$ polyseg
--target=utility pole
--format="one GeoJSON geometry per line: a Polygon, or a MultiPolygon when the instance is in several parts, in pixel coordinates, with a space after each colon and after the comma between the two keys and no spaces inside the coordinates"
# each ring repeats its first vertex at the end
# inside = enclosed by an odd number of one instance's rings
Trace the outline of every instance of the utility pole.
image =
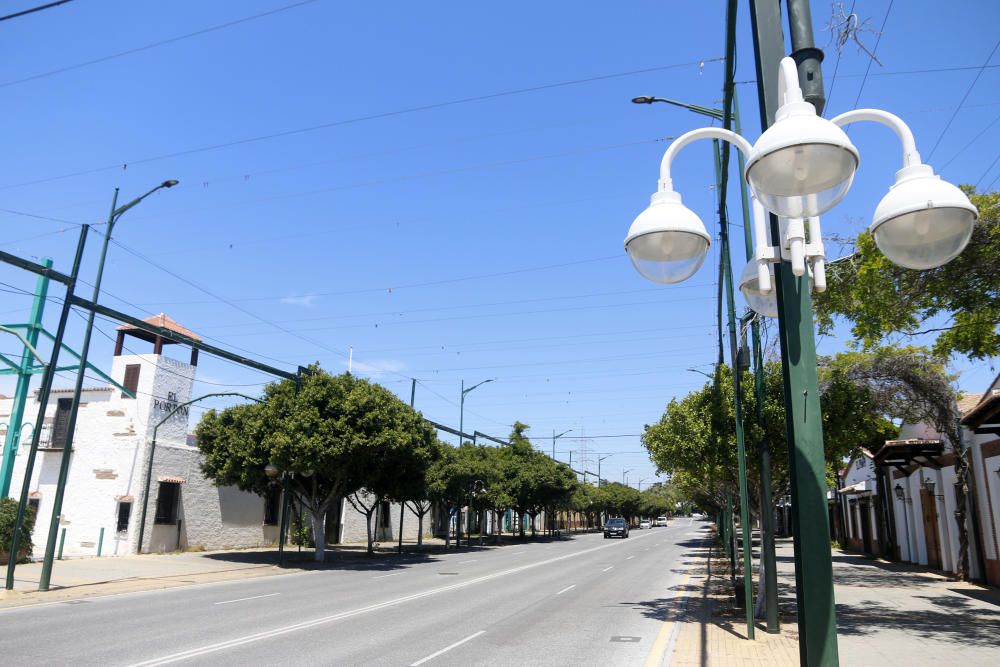
{"type": "MultiPolygon", "coordinates": [[[[797,611],[799,634],[800,664],[810,667],[839,665],[826,492],[825,466],[811,298],[807,276],[795,277],[788,262],[777,263],[775,285],[779,313],[778,326],[781,349],[793,516],[797,611]]],[[[784,55],[779,0],[750,0],[750,6],[762,131],[772,124],[778,104],[777,80],[780,60],[784,55]]],[[[821,112],[823,104],[820,65],[821,52],[813,47],[809,4],[804,0],[787,0],[794,55],[799,66],[800,82],[805,97],[821,112]]],[[[780,239],[778,217],[770,213],[771,238],[780,239]]]]}
{"type": "MultiPolygon", "coordinates": [[[[67,283],[58,325],[53,340],[53,347],[49,363],[44,372],[38,394],[39,407],[35,425],[44,424],[45,415],[55,373],[58,366],[58,360],[67,323],[86,240],[90,229],[90,225],[82,225],[71,272],[67,283]]],[[[5,587],[8,591],[14,588],[14,576],[17,557],[20,547],[20,534],[27,506],[34,464],[37,454],[42,428],[36,426],[32,433],[32,440],[29,451],[9,553],[5,587]]],[[[81,364],[81,374],[86,365],[81,364]]]]}
{"type": "MultiPolygon", "coordinates": [[[[15,457],[21,436],[24,410],[27,402],[31,379],[30,369],[33,357],[31,351],[26,345],[22,352],[8,426],[0,463],[0,499],[9,495],[15,457]]],[[[36,282],[35,294],[25,336],[30,346],[37,346],[38,339],[42,326],[42,317],[46,299],[49,280],[48,276],[39,276],[36,282]]],[[[41,261],[44,267],[51,268],[53,264],[52,259],[46,258],[41,261]]],[[[42,424],[39,422],[33,425],[35,430],[40,429],[42,424]]]]}

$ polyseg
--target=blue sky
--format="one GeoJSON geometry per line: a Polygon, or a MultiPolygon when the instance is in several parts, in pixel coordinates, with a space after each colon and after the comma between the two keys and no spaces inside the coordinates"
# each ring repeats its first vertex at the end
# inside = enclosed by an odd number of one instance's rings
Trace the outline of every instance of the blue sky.
{"type": "MultiPolygon", "coordinates": [[[[724,3],[720,1],[600,3],[353,3],[246,0],[242,3],[79,1],[0,24],[0,94],[5,114],[0,171],[0,248],[31,258],[50,256],[68,271],[78,223],[102,222],[116,186],[126,201],[170,177],[182,185],[156,194],[122,218],[110,249],[102,302],[140,316],[162,311],[207,338],[287,369],[316,360],[331,371],[343,371],[352,346],[355,368],[409,399],[410,378],[417,378],[416,407],[433,420],[457,426],[460,384],[495,378],[466,397],[465,428],[505,436],[516,419],[530,424],[537,445],[550,452],[552,431],[573,430],[557,443],[557,457],[595,470],[599,451],[605,478],[653,481],[655,472],[634,435],[659,418],[667,401],[701,385],[714,359],[715,252],[688,283],[666,288],[643,281],[621,250],[627,228],[655,188],[659,158],[671,138],[708,120],[671,106],[632,106],[635,95],[658,95],[709,106],[721,105],[724,3]]],[[[896,112],[911,125],[922,154],[947,180],[996,187],[1000,56],[980,71],[995,45],[1000,6],[991,2],[898,2],[857,0],[854,10],[876,30],[858,36],[882,63],[874,64],[855,44],[826,50],[827,116],[868,105],[896,112]]],[[[900,163],[899,143],[885,128],[855,126],[850,135],[862,153],[862,166],[845,201],[824,218],[824,233],[851,237],[864,228],[900,163]]],[[[686,149],[674,167],[675,186],[712,229],[715,225],[709,143],[686,149]]],[[[202,357],[199,391],[230,384],[255,392],[266,376],[202,357]]],[[[737,82],[755,79],[746,3],[740,3],[737,82]]],[[[980,392],[995,373],[989,363],[956,362],[962,389],[980,392]]],[[[0,321],[24,320],[30,300],[0,284],[0,321]]],[[[738,85],[747,137],[758,136],[755,85],[738,85]]],[[[827,47],[829,4],[813,2],[817,43],[827,47]]],[[[30,291],[34,277],[0,266],[0,282],[30,291]]],[[[97,333],[91,360],[109,368],[112,343],[97,333]]],[[[83,276],[90,281],[96,267],[98,238],[92,234],[83,276]]],[[[820,353],[833,354],[845,346],[843,335],[820,339],[820,353]]],[[[115,325],[98,319],[99,329],[110,334],[115,325]]],[[[56,308],[50,305],[47,322],[54,329],[56,308]]],[[[79,342],[79,317],[69,338],[79,342]]]]}

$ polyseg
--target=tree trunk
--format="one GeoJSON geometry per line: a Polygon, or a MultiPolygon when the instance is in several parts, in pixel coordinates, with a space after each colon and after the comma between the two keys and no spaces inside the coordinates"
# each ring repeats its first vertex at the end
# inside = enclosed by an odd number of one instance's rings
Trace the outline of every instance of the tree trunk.
{"type": "Polygon", "coordinates": [[[754,618],[761,619],[766,618],[766,597],[765,574],[765,560],[763,557],[763,543],[761,556],[758,560],[759,564],[759,576],[757,596],[754,608],[754,618]]]}
{"type": "Polygon", "coordinates": [[[313,528],[315,548],[314,559],[317,562],[325,562],[325,528],[326,508],[322,507],[317,511],[310,511],[313,521],[313,528]]]}
{"type": "Polygon", "coordinates": [[[422,528],[424,513],[422,512],[418,514],[418,523],[417,546],[419,550],[422,546],[422,528]]]}
{"type": "Polygon", "coordinates": [[[372,510],[365,512],[366,522],[367,544],[367,552],[370,556],[374,553],[373,546],[373,538],[372,519],[376,509],[378,508],[378,502],[376,501],[372,510]]]}

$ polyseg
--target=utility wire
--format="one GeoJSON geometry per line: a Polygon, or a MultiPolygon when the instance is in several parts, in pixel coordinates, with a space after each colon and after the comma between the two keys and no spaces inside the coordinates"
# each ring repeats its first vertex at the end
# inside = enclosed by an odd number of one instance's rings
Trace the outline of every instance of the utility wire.
{"type": "Polygon", "coordinates": [[[317,2],[319,0],[302,0],[302,1],[257,14],[248,16],[189,33],[170,38],[87,61],[43,72],[18,79],[0,82],[0,88],[11,86],[86,67],[174,43],[194,37],[224,29],[317,2]]]}
{"type": "Polygon", "coordinates": [[[857,108],[860,98],[862,94],[874,60],[891,11],[895,0],[890,0],[882,23],[877,36],[876,41],[870,55],[872,56],[869,60],[853,107],[857,108]]]}
{"type": "Polygon", "coordinates": [[[927,157],[927,161],[930,160],[961,109],[995,53],[1000,46],[1000,40],[998,40],[988,56],[967,89],[961,100],[954,110],[952,114],[927,157]]]}
{"type": "Polygon", "coordinates": [[[48,9],[71,2],[73,0],[57,0],[52,2],[3,16],[0,16],[0,22],[27,15],[48,9]]]}
{"type": "Polygon", "coordinates": [[[129,165],[143,164],[274,139],[289,137],[327,129],[414,113],[491,100],[499,98],[572,86],[588,83],[668,70],[722,60],[722,58],[709,58],[699,60],[615,73],[509,90],[380,112],[287,130],[280,131],[153,156],[112,165],[103,166],[36,180],[0,186],[0,190],[48,182],[122,168],[129,165]]]}

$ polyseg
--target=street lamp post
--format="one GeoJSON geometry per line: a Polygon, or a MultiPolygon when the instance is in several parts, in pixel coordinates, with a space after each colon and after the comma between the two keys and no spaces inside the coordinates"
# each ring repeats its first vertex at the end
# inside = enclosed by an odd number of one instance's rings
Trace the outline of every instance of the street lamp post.
{"type": "Polygon", "coordinates": [[[625,485],[626,481],[626,474],[632,471],[634,469],[623,469],[622,476],[622,484],[625,485]]]}
{"type": "MultiPolygon", "coordinates": [[[[481,385],[494,381],[494,379],[488,379],[480,382],[466,389],[464,386],[464,378],[461,385],[460,408],[460,425],[459,432],[464,433],[463,427],[464,425],[464,403],[466,395],[481,385]]],[[[460,434],[459,439],[460,445],[462,441],[462,437],[460,434]]]]}
{"type": "MultiPolygon", "coordinates": [[[[760,313],[776,302],[782,354],[792,498],[794,503],[796,580],[801,662],[806,665],[836,665],[838,661],[831,557],[829,543],[824,456],[812,314],[807,264],[816,290],[825,289],[825,260],[817,217],[834,207],[850,188],[860,155],[840,126],[863,120],[886,124],[897,133],[903,143],[903,168],[896,174],[896,183],[876,209],[871,228],[877,245],[890,260],[905,267],[924,269],[942,265],[957,256],[969,241],[978,212],[962,191],[934,175],[930,167],[922,164],[911,132],[899,118],[879,110],[856,110],[829,120],[821,118],[799,89],[799,71],[793,59],[774,57],[784,46],[773,34],[778,23],[777,3],[752,3],[763,125],[769,126],[753,146],[740,135],[720,128],[705,128],[686,133],[673,142],[662,158],[659,186],[648,208],[636,218],[626,238],[626,249],[636,269],[653,282],[678,283],[693,275],[704,261],[711,239],[697,215],[683,205],[670,177],[670,165],[679,150],[696,139],[711,138],[730,142],[748,157],[745,175],[755,195],[756,261],[749,264],[740,287],[751,306],[760,313]],[[764,208],[770,212],[770,241],[764,222],[764,208]],[[773,126],[770,112],[779,100],[773,126]]],[[[798,0],[789,0],[793,26],[809,15],[798,0]]],[[[819,68],[811,45],[802,51],[806,70],[819,68]]]]}
{"type": "MultiPolygon", "coordinates": [[[[743,422],[741,370],[739,362],[731,257],[729,242],[722,160],[717,139],[713,139],[716,182],[719,204],[720,239],[722,244],[720,270],[719,319],[719,360],[723,360],[722,328],[721,319],[723,285],[726,295],[729,336],[733,370],[735,421],[735,430],[737,445],[741,527],[743,539],[744,600],[748,637],[753,640],[755,632],[751,600],[753,596],[751,564],[748,490],[743,422]]],[[[779,632],[773,534],[769,538],[765,536],[762,542],[762,563],[765,574],[765,591],[767,627],[770,633],[779,632]]],[[[631,100],[636,104],[668,103],[720,121],[726,121],[725,111],[656,97],[638,97],[631,100]]],[[[761,442],[758,447],[761,472],[761,495],[762,517],[770,511],[770,489],[769,460],[766,443],[761,442]]],[[[741,178],[741,196],[743,203],[743,218],[748,261],[752,255],[746,184],[741,178]]],[[[757,363],[755,388],[758,407],[762,401],[763,374],[762,363],[757,363]]],[[[733,113],[737,135],[741,131],[738,109],[733,113]]],[[[755,348],[759,349],[758,332],[755,322],[753,333],[755,348]]],[[[764,533],[771,526],[762,518],[764,533]]],[[[741,170],[745,166],[740,153],[739,164],[741,170]]]]}
{"type": "MultiPolygon", "coordinates": [[[[71,407],[67,421],[67,434],[60,463],[60,467],[53,501],[53,505],[39,585],[39,590],[48,591],[55,549],[56,537],[61,519],[61,510],[71,457],[75,426],[78,414],[82,387],[84,380],[95,314],[95,310],[89,310],[82,344],[79,355],[79,370],[77,375],[71,407]]],[[[95,280],[93,288],[92,301],[98,303],[107,250],[115,224],[124,213],[158,190],[173,187],[179,182],[172,179],[164,182],[139,197],[120,207],[116,207],[119,190],[115,189],[110,213],[108,218],[95,280]]]]}
{"type": "Polygon", "coordinates": [[[606,459],[614,455],[614,453],[598,458],[598,470],[597,474],[598,478],[598,488],[600,488],[602,484],[601,469],[601,462],[606,459]]]}
{"type": "Polygon", "coordinates": [[[553,428],[552,445],[552,459],[556,461],[556,440],[571,432],[574,429],[569,429],[557,435],[553,428]]]}

